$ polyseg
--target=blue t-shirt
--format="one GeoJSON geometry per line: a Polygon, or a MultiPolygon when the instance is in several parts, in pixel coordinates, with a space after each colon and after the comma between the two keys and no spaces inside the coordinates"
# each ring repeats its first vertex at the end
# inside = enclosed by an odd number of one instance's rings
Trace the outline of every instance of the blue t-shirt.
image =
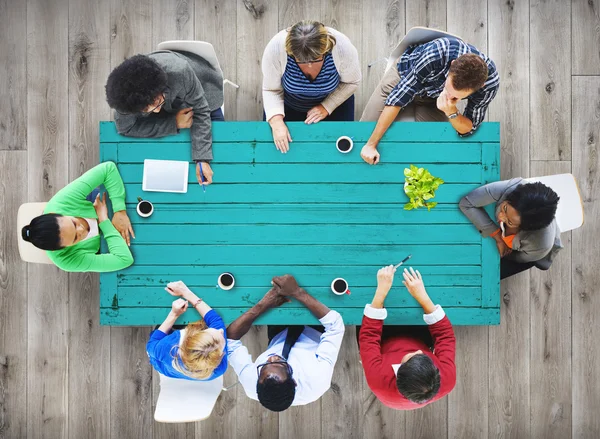
{"type": "Polygon", "coordinates": [[[306,112],[315,106],[322,103],[323,100],[337,88],[340,82],[340,76],[335,65],[331,54],[326,54],[323,59],[323,64],[321,70],[313,81],[306,77],[293,57],[288,55],[288,59],[284,73],[282,77],[282,85],[284,92],[284,101],[286,105],[297,111],[306,112]]]}
{"type": "MultiPolygon", "coordinates": [[[[147,352],[151,365],[160,373],[168,377],[192,380],[197,380],[181,373],[173,367],[173,353],[177,351],[173,347],[179,345],[181,330],[176,330],[168,335],[157,329],[150,334],[150,338],[146,346],[147,352]]],[[[223,329],[223,335],[225,339],[224,357],[218,367],[214,370],[212,376],[202,381],[207,381],[212,380],[224,374],[228,366],[227,357],[227,341],[226,328],[224,322],[217,312],[211,309],[204,317],[206,325],[210,328],[219,329],[223,329]]]]}

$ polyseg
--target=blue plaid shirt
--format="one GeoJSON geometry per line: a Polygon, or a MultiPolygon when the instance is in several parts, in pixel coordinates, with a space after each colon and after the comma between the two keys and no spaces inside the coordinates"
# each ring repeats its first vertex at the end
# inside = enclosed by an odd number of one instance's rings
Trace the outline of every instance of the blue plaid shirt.
{"type": "Polygon", "coordinates": [[[451,62],[463,54],[472,53],[481,57],[486,63],[488,67],[488,77],[483,87],[468,97],[468,103],[463,114],[473,122],[473,130],[465,135],[472,134],[484,119],[488,106],[495,96],[499,87],[499,76],[494,62],[474,47],[457,38],[438,38],[428,43],[409,47],[401,56],[397,66],[400,77],[400,81],[391,92],[386,101],[386,105],[405,107],[417,96],[422,97],[437,98],[443,90],[446,79],[448,75],[451,62]]]}

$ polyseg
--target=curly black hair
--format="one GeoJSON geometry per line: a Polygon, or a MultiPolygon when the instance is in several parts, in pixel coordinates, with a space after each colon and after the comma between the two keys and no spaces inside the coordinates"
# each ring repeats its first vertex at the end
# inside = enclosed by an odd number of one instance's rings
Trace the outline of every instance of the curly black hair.
{"type": "Polygon", "coordinates": [[[270,377],[266,378],[261,382],[257,382],[257,394],[259,402],[266,408],[272,411],[277,412],[283,411],[290,407],[294,400],[296,389],[296,384],[292,377],[289,375],[285,381],[281,381],[275,377],[270,377]]]}
{"type": "Polygon", "coordinates": [[[540,182],[537,182],[520,185],[506,197],[506,201],[516,210],[518,211],[521,218],[520,229],[526,231],[540,230],[550,225],[555,218],[559,197],[552,189],[540,182]]]}
{"type": "Polygon", "coordinates": [[[154,102],[159,94],[165,91],[167,87],[167,74],[157,63],[148,56],[139,54],[131,57],[127,59],[113,70],[109,76],[105,88],[107,101],[110,107],[121,113],[130,114],[140,112],[154,102]]]}

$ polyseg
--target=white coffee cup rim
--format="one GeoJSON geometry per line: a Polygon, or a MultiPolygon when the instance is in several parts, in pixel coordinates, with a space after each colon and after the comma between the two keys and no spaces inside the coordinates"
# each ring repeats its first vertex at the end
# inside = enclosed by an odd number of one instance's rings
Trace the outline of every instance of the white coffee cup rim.
{"type": "Polygon", "coordinates": [[[331,284],[331,289],[334,294],[339,295],[344,295],[347,293],[349,286],[348,282],[343,278],[339,277],[333,280],[331,284]],[[346,285],[346,289],[342,292],[339,292],[335,290],[334,285],[336,281],[337,281],[340,280],[344,281],[346,285]]]}
{"type": "Polygon", "coordinates": [[[148,200],[142,200],[137,202],[136,209],[137,213],[142,217],[148,217],[153,214],[154,207],[152,202],[148,200]],[[142,202],[146,202],[150,204],[151,208],[150,212],[146,213],[141,212],[140,207],[139,207],[142,202]]]}
{"type": "Polygon", "coordinates": [[[229,272],[224,272],[220,274],[218,278],[218,287],[224,290],[230,290],[234,287],[235,283],[235,278],[233,274],[229,272]],[[224,275],[228,275],[231,276],[232,280],[232,284],[228,286],[223,285],[221,279],[224,275]]]}
{"type": "Polygon", "coordinates": [[[353,139],[348,136],[340,136],[336,141],[336,149],[340,152],[346,154],[344,153],[349,153],[353,148],[353,139]],[[348,150],[344,151],[342,151],[339,147],[339,143],[341,139],[345,139],[349,141],[350,143],[350,147],[348,150]]]}

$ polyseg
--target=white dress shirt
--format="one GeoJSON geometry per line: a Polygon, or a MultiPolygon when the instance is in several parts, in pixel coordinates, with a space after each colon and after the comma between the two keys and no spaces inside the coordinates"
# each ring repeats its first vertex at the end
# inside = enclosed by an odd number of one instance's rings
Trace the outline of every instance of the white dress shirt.
{"type": "MultiPolygon", "coordinates": [[[[297,384],[295,396],[292,406],[304,405],[318,400],[330,387],[334,368],[342,342],[345,328],[342,317],[338,312],[332,310],[320,320],[325,329],[323,334],[310,327],[306,327],[292,348],[287,361],[293,370],[293,378],[297,384]]],[[[246,347],[238,340],[228,339],[228,360],[238,376],[239,381],[248,396],[254,400],[258,400],[256,388],[258,379],[257,366],[266,362],[269,356],[273,354],[281,356],[287,334],[287,329],[274,337],[266,351],[254,362],[246,347]]]]}

